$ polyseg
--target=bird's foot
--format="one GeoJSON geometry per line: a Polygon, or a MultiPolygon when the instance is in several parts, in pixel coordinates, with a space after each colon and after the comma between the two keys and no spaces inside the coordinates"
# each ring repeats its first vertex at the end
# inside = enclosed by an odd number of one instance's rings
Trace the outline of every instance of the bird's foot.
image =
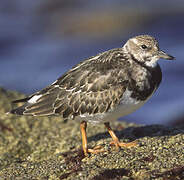
{"type": "Polygon", "coordinates": [[[137,145],[137,141],[133,141],[129,143],[125,143],[121,142],[118,140],[114,140],[110,142],[110,145],[115,146],[117,151],[118,150],[119,150],[120,147],[126,148],[130,148],[133,147],[137,145]]]}
{"type": "Polygon", "coordinates": [[[102,152],[106,152],[105,151],[102,146],[97,146],[92,149],[89,148],[84,150],[84,155],[87,156],[90,154],[88,153],[97,154],[102,152]]]}

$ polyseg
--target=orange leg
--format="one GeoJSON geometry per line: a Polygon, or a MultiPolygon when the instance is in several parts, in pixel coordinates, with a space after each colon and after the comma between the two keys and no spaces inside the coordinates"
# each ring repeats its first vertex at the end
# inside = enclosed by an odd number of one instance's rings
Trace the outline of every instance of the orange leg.
{"type": "Polygon", "coordinates": [[[115,134],[113,130],[111,128],[109,123],[104,123],[104,124],[107,129],[113,140],[110,144],[115,145],[117,150],[119,150],[119,147],[127,147],[125,148],[133,147],[137,145],[136,141],[135,141],[128,143],[124,143],[120,142],[118,138],[115,134]]]}
{"type": "Polygon", "coordinates": [[[104,151],[101,147],[102,146],[97,146],[93,149],[88,149],[87,144],[87,136],[86,134],[87,122],[83,121],[80,123],[81,134],[82,136],[82,146],[84,153],[85,156],[88,156],[88,153],[91,153],[96,154],[101,152],[105,152],[104,151]]]}

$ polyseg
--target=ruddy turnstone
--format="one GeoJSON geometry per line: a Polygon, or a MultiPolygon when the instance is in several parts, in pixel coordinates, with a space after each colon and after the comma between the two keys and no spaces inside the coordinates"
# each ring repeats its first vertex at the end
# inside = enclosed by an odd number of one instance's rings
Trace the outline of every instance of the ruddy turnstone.
{"type": "Polygon", "coordinates": [[[25,102],[23,106],[11,110],[10,113],[21,115],[44,116],[57,114],[61,115],[64,119],[72,119],[75,121],[79,120],[82,137],[82,145],[85,156],[89,153],[97,153],[103,150],[100,148],[89,149],[87,146],[87,139],[86,132],[87,122],[94,123],[104,123],[113,140],[112,142],[118,150],[121,147],[131,147],[136,145],[136,142],[125,143],[121,143],[111,128],[109,123],[121,117],[129,114],[141,107],[152,95],[156,90],[161,82],[162,76],[161,69],[157,62],[161,58],[171,60],[175,58],[160,50],[157,40],[153,37],[148,35],[141,35],[129,39],[123,47],[110,50],[89,58],[81,62],[75,66],[50,85],[42,90],[31,95],[26,98],[14,101],[14,103],[21,102],[25,102]]]}

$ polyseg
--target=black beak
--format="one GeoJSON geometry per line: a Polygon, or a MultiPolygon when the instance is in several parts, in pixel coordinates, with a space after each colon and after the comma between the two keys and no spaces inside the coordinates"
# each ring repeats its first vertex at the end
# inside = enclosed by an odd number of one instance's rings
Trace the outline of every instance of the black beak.
{"type": "Polygon", "coordinates": [[[163,51],[159,50],[161,51],[158,51],[158,56],[161,58],[168,60],[172,60],[176,59],[172,56],[167,54],[163,51]]]}

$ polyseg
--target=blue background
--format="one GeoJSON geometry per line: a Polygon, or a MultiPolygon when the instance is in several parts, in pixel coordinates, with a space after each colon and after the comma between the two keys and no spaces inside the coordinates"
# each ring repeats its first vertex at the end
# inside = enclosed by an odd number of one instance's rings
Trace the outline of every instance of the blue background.
{"type": "Polygon", "coordinates": [[[91,1],[77,0],[57,0],[53,1],[49,0],[25,1],[26,0],[1,0],[0,13],[0,86],[12,90],[16,90],[28,94],[35,92],[48,85],[54,81],[65,72],[80,61],[103,51],[122,46],[126,41],[130,37],[141,34],[148,34],[156,37],[159,41],[161,49],[176,57],[176,61],[169,61],[159,60],[163,74],[163,80],[158,90],[146,105],[132,114],[121,119],[128,121],[147,124],[168,124],[179,118],[184,117],[184,19],[184,0],[156,0],[152,1],[142,0],[137,1],[129,0],[98,1],[96,0],[91,1]]]}

